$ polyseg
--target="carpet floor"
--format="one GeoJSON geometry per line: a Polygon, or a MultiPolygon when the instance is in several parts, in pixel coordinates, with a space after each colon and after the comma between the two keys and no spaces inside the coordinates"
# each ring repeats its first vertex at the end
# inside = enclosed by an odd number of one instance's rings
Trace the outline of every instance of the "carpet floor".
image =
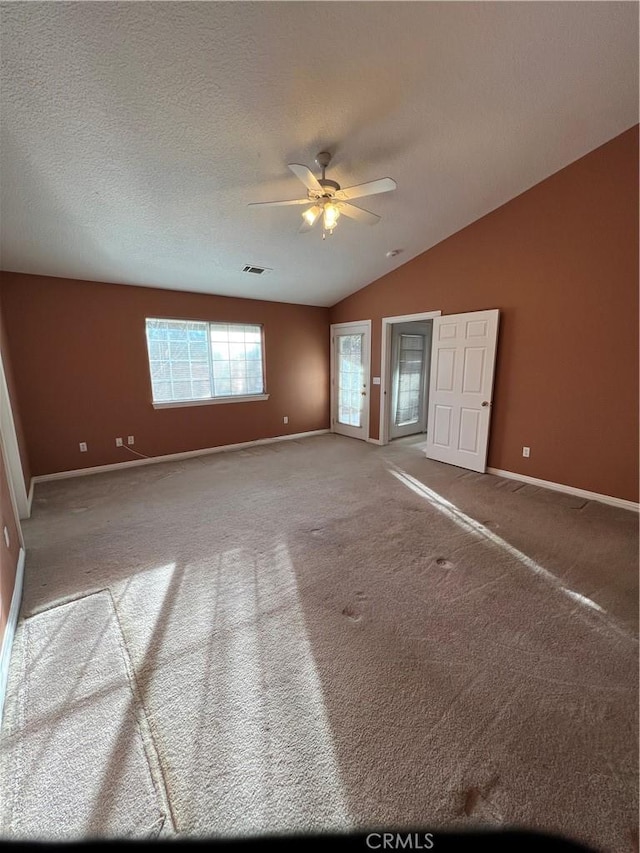
{"type": "Polygon", "coordinates": [[[550,831],[604,850],[631,851],[637,841],[637,691],[638,515],[575,497],[426,460],[418,439],[402,439],[384,448],[329,435],[37,485],[32,518],[24,524],[27,552],[23,602],[10,669],[0,747],[0,830],[5,838],[60,840],[87,837],[243,836],[374,828],[516,827],[550,831]]]}

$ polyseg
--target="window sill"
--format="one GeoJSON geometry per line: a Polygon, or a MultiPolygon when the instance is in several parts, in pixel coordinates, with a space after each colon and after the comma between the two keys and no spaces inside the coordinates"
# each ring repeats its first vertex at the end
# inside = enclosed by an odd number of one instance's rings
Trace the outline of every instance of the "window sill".
{"type": "Polygon", "coordinates": [[[154,409],[178,408],[195,406],[225,404],[269,400],[269,394],[257,394],[255,395],[240,395],[225,397],[220,397],[195,400],[156,402],[152,403],[154,409]]]}

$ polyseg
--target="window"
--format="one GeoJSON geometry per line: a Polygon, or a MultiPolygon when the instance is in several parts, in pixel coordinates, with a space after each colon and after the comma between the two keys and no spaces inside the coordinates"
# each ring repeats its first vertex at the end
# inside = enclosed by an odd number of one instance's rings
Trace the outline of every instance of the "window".
{"type": "Polygon", "coordinates": [[[146,332],[153,397],[153,403],[161,405],[232,401],[240,397],[265,398],[264,389],[262,331],[261,325],[248,325],[162,319],[146,319],[146,332]]]}

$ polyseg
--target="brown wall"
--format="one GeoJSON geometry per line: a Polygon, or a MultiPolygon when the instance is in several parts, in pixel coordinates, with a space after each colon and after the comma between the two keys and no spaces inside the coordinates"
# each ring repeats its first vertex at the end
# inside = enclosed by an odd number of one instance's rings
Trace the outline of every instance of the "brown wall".
{"type": "Polygon", "coordinates": [[[18,526],[11,499],[3,455],[0,448],[0,645],[4,636],[14,588],[20,545],[18,526]],[[5,525],[9,532],[9,547],[7,547],[3,533],[5,525]]]}
{"type": "Polygon", "coordinates": [[[37,475],[137,459],[114,443],[117,436],[135,435],[135,450],[149,457],[325,428],[329,426],[328,377],[329,354],[328,309],[129,286],[114,285],[3,272],[3,304],[7,331],[32,474],[37,475]],[[144,326],[145,316],[264,324],[267,400],[155,410],[151,404],[151,392],[144,326]],[[88,453],[79,453],[80,441],[88,442],[88,453]]]}
{"type": "MultiPolygon", "coordinates": [[[[331,311],[331,323],[372,318],[372,375],[380,375],[381,317],[437,310],[448,313],[498,308],[501,313],[488,465],[494,467],[629,500],[638,501],[638,130],[636,126],[389,274],[337,304],[331,311]],[[522,445],[531,446],[531,458],[522,458],[522,445]]],[[[378,438],[379,386],[371,386],[371,435],[378,438]]]]}

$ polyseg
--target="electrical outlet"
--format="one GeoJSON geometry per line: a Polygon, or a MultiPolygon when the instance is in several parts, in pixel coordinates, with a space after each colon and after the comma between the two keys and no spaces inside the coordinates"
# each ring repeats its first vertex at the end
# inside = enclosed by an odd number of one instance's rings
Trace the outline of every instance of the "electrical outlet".
{"type": "Polygon", "coordinates": [[[80,442],[79,444],[79,448],[80,452],[87,452],[87,443],[85,442],[80,442]]]}
{"type": "Polygon", "coordinates": [[[6,545],[7,548],[11,547],[10,546],[10,537],[9,532],[7,526],[4,526],[3,532],[6,545]]]}
{"type": "Polygon", "coordinates": [[[129,445],[133,445],[134,443],[134,437],[133,435],[129,435],[127,439],[127,444],[129,445]]]}
{"type": "Polygon", "coordinates": [[[119,437],[115,439],[116,448],[117,447],[122,447],[123,445],[123,439],[120,437],[119,437]]]}
{"type": "Polygon", "coordinates": [[[530,457],[530,447],[523,446],[522,451],[522,453],[523,457],[528,458],[530,457]]]}
{"type": "Polygon", "coordinates": [[[288,416],[284,416],[283,418],[283,422],[284,424],[288,424],[289,420],[288,416]]]}

